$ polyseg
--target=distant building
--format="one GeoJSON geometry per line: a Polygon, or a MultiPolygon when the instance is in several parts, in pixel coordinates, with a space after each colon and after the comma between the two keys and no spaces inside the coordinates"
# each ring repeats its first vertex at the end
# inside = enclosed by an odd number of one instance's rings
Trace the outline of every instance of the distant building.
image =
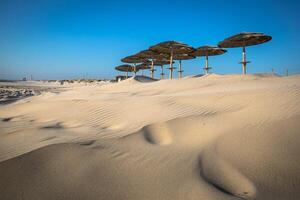
{"type": "Polygon", "coordinates": [[[25,77],[21,80],[23,81],[27,81],[27,78],[25,77]]]}

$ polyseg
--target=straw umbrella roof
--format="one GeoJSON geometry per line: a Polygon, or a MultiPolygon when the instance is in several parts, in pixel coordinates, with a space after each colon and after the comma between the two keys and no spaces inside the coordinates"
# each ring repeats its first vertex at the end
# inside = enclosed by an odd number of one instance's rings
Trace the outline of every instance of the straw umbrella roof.
{"type": "Polygon", "coordinates": [[[130,65],[124,64],[125,65],[120,65],[114,68],[119,71],[129,72],[133,72],[134,71],[134,67],[130,65]]]}
{"type": "Polygon", "coordinates": [[[173,58],[175,60],[185,60],[194,59],[195,57],[195,56],[187,54],[175,54],[173,58]]]}
{"type": "Polygon", "coordinates": [[[146,59],[162,59],[166,58],[166,55],[158,53],[157,51],[148,50],[144,50],[142,51],[141,51],[134,56],[136,56],[146,59]]]}
{"type": "Polygon", "coordinates": [[[194,48],[186,44],[175,41],[165,41],[167,42],[163,42],[150,47],[149,49],[153,51],[159,52],[160,53],[171,54],[172,50],[173,52],[173,54],[181,54],[192,53],[194,50],[194,48]]]}
{"type": "Polygon", "coordinates": [[[123,62],[128,63],[141,63],[145,61],[146,61],[146,59],[135,55],[130,55],[132,56],[128,56],[120,60],[123,62]]]}
{"type": "Polygon", "coordinates": [[[148,69],[152,69],[151,68],[148,63],[143,63],[136,66],[136,68],[140,70],[148,69]]]}
{"type": "Polygon", "coordinates": [[[257,45],[271,40],[273,38],[270,36],[266,35],[262,33],[255,33],[247,32],[243,32],[238,34],[237,34],[228,38],[227,38],[219,43],[218,46],[224,48],[242,47],[245,46],[257,45]]]}
{"type": "MultiPolygon", "coordinates": [[[[158,66],[170,64],[170,60],[165,59],[159,60],[161,59],[155,59],[154,61],[153,59],[153,64],[154,66],[158,66]]],[[[146,64],[151,65],[152,64],[151,61],[148,61],[143,64],[146,64]]],[[[174,64],[174,61],[173,62],[174,64]]]]}
{"type": "Polygon", "coordinates": [[[170,64],[170,60],[162,59],[164,60],[155,60],[154,63],[155,66],[160,66],[170,64]]]}
{"type": "Polygon", "coordinates": [[[203,56],[212,56],[219,55],[223,54],[227,52],[227,50],[217,47],[213,46],[202,46],[198,48],[195,49],[197,50],[193,53],[191,54],[198,57],[203,56]]]}

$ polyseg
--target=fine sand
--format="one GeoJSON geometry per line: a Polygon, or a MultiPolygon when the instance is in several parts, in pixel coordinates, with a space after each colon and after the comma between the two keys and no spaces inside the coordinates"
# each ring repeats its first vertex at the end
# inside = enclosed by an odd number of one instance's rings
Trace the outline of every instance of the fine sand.
{"type": "Polygon", "coordinates": [[[0,106],[0,200],[52,200],[65,199],[146,200],[233,200],[244,199],[267,200],[300,200],[300,76],[279,77],[272,75],[220,75],[212,74],[200,77],[189,77],[179,80],[168,80],[156,81],[140,77],[131,78],[122,82],[93,85],[69,85],[59,92],[44,92],[37,96],[32,96],[10,104],[0,106]]]}

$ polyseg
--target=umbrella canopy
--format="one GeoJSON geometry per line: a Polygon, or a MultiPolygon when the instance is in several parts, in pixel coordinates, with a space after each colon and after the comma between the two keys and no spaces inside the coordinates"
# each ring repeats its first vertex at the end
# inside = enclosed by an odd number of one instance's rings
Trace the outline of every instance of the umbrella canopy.
{"type": "Polygon", "coordinates": [[[135,55],[130,55],[132,56],[128,56],[120,60],[123,62],[128,63],[135,63],[133,64],[141,63],[145,61],[146,61],[146,59],[135,55]]]}
{"type": "Polygon", "coordinates": [[[219,55],[223,54],[227,52],[227,50],[217,47],[213,46],[202,46],[198,48],[197,47],[194,53],[191,54],[198,57],[203,56],[212,56],[219,55]]]}
{"type": "MultiPolygon", "coordinates": [[[[115,70],[126,72],[126,78],[128,78],[128,72],[137,72],[134,70],[136,70],[133,66],[126,64],[122,65],[120,65],[114,68],[117,69],[115,70]]],[[[138,69],[137,70],[138,72],[138,69]]]]}
{"type": "Polygon", "coordinates": [[[270,41],[273,38],[270,36],[266,35],[262,33],[244,32],[237,34],[226,39],[220,42],[219,42],[218,46],[223,48],[227,48],[242,47],[247,46],[256,45],[270,41]]]}
{"type": "Polygon", "coordinates": [[[256,45],[270,41],[273,38],[270,36],[266,35],[262,33],[255,33],[247,32],[243,32],[238,34],[237,34],[226,39],[220,42],[219,42],[218,46],[222,48],[230,48],[241,47],[243,48],[242,55],[242,62],[239,62],[242,64],[243,68],[243,74],[246,74],[246,66],[249,61],[246,61],[246,52],[245,47],[248,46],[256,45]]]}
{"type": "MultiPolygon", "coordinates": [[[[154,59],[153,62],[154,67],[155,66],[159,66],[163,65],[170,64],[170,61],[166,59],[158,60],[160,59],[154,59]]],[[[151,65],[152,62],[150,61],[145,62],[143,63],[146,64],[151,65]]],[[[174,61],[173,62],[174,64],[174,61]]]]}
{"type": "Polygon", "coordinates": [[[162,66],[168,64],[170,64],[170,60],[162,59],[164,60],[154,60],[154,62],[153,62],[155,66],[162,66]]]}
{"type": "Polygon", "coordinates": [[[188,54],[194,52],[195,50],[194,48],[186,44],[174,41],[166,41],[150,47],[149,49],[153,51],[155,51],[161,54],[166,54],[170,56],[170,69],[169,67],[170,73],[170,79],[172,79],[173,75],[173,64],[174,56],[178,54],[188,54]]]}
{"type": "Polygon", "coordinates": [[[198,48],[196,48],[196,51],[192,54],[195,56],[199,56],[197,57],[204,56],[206,57],[206,63],[204,68],[205,74],[207,74],[209,73],[209,69],[211,69],[211,67],[208,67],[208,56],[212,56],[224,54],[226,51],[227,53],[227,51],[221,48],[213,46],[202,46],[198,48]]]}
{"type": "Polygon", "coordinates": [[[187,54],[175,54],[173,57],[174,60],[185,60],[194,59],[195,57],[195,56],[187,54]]]}
{"type": "Polygon", "coordinates": [[[162,54],[155,51],[149,50],[144,50],[142,51],[141,51],[134,56],[136,56],[146,59],[163,59],[167,58],[167,55],[162,54]]]}
{"type": "Polygon", "coordinates": [[[145,59],[135,55],[130,55],[132,56],[128,56],[120,60],[123,62],[128,63],[132,63],[134,64],[133,69],[134,67],[134,74],[135,72],[135,75],[138,70],[136,68],[136,64],[138,63],[142,63],[147,60],[145,59]]]}
{"type": "Polygon", "coordinates": [[[139,70],[151,69],[150,64],[148,63],[143,63],[138,65],[135,67],[139,70]]]}
{"type": "Polygon", "coordinates": [[[130,65],[124,64],[125,65],[120,65],[114,68],[117,69],[115,70],[126,72],[133,72],[134,71],[134,67],[130,65]]]}
{"type": "Polygon", "coordinates": [[[194,48],[186,44],[175,41],[166,41],[150,47],[149,49],[153,51],[159,52],[160,53],[171,54],[172,51],[173,53],[174,54],[183,54],[192,53],[194,50],[194,48]]]}

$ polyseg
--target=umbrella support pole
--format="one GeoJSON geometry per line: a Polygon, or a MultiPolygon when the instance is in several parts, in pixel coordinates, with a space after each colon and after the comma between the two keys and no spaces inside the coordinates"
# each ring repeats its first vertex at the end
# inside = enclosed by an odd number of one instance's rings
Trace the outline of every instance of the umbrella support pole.
{"type": "Polygon", "coordinates": [[[161,65],[161,72],[160,76],[161,74],[161,79],[164,79],[164,72],[163,65],[161,65]]]}
{"type": "Polygon", "coordinates": [[[170,61],[170,69],[169,67],[170,73],[170,79],[174,78],[173,77],[173,49],[171,50],[170,61]]]}
{"type": "Polygon", "coordinates": [[[242,51],[243,57],[243,61],[242,59],[243,65],[243,74],[246,74],[246,54],[245,47],[243,47],[243,53],[242,51]]]}
{"type": "Polygon", "coordinates": [[[151,74],[151,78],[154,78],[154,61],[152,59],[151,64],[151,71],[150,69],[151,74]]]}
{"type": "Polygon", "coordinates": [[[245,46],[243,46],[242,53],[242,62],[239,62],[242,64],[243,70],[243,72],[244,76],[247,72],[247,66],[246,68],[247,63],[250,63],[250,61],[246,61],[246,51],[245,46]]]}
{"type": "Polygon", "coordinates": [[[205,68],[204,67],[205,71],[205,74],[208,74],[209,73],[208,60],[208,56],[206,55],[205,68]]]}
{"type": "Polygon", "coordinates": [[[128,70],[126,73],[126,80],[128,77],[128,70]]]}
{"type": "Polygon", "coordinates": [[[134,62],[134,76],[136,76],[136,72],[137,72],[136,68],[136,64],[134,62]]]}
{"type": "Polygon", "coordinates": [[[179,66],[178,77],[179,79],[182,78],[182,72],[183,74],[182,66],[182,62],[183,61],[179,60],[179,66]]]}

